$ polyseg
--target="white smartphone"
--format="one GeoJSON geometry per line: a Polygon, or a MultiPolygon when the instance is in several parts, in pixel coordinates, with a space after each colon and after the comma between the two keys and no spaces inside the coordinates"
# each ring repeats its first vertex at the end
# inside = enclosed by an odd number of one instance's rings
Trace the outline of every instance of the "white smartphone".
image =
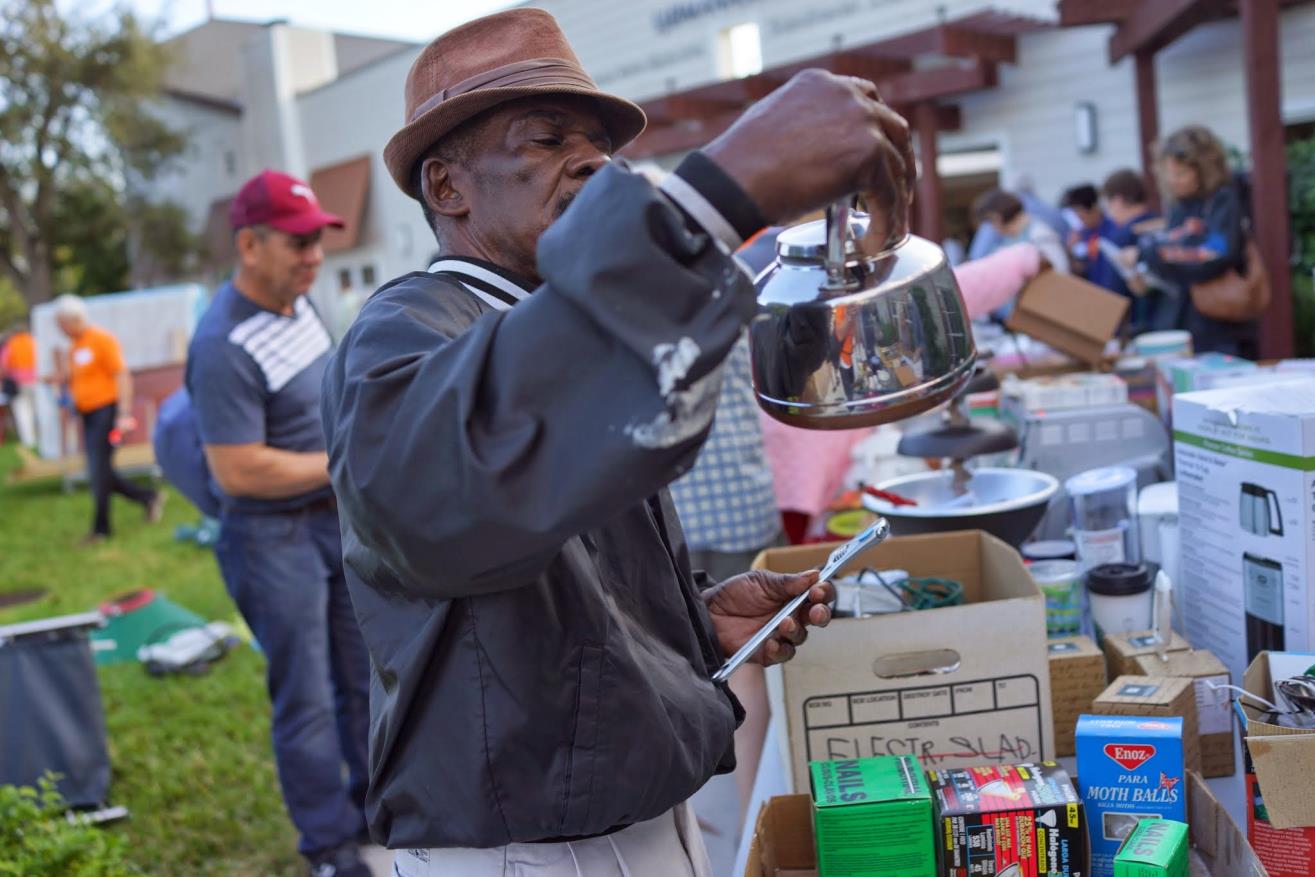
{"type": "MultiPolygon", "coordinates": [[[[811,587],[785,604],[772,619],[757,631],[711,678],[719,683],[728,680],[733,673],[756,653],[775,632],[782,622],[800,608],[807,599],[811,587]]],[[[879,543],[889,536],[889,526],[885,518],[880,518],[852,539],[834,550],[829,557],[827,563],[820,573],[818,583],[832,580],[843,565],[858,553],[871,545],[879,543]]]]}

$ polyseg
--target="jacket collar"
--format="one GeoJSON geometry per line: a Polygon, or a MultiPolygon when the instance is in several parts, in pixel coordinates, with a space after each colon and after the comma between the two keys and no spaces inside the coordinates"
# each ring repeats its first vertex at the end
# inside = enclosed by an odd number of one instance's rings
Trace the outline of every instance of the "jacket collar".
{"type": "Polygon", "coordinates": [[[441,256],[429,266],[428,272],[455,275],[470,291],[496,310],[508,310],[518,302],[528,298],[534,286],[522,277],[490,262],[472,257],[458,256],[441,256]]]}

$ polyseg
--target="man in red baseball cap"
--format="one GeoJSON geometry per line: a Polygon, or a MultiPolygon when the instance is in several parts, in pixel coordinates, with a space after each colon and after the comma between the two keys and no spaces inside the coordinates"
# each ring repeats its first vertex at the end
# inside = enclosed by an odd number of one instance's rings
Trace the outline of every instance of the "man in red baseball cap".
{"type": "Polygon", "coordinates": [[[273,705],[273,746],[286,806],[300,834],[299,847],[315,877],[370,877],[356,843],[364,828],[362,809],[367,784],[368,660],[344,580],[336,505],[330,485],[320,411],[321,381],[332,345],[328,332],[306,297],[323,260],[320,238],[325,227],[343,227],[342,219],[323,210],[307,183],[268,169],[244,184],[229,209],[239,259],[234,276],[218,289],[191,342],[187,367],[187,386],[223,527],[215,552],[227,588],[256,637],[268,661],[268,685],[273,705]]]}

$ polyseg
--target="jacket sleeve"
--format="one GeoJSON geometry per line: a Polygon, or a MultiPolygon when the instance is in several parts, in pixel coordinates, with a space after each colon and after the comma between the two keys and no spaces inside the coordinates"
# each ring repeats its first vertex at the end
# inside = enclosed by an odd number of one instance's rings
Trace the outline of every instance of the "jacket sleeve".
{"type": "Polygon", "coordinates": [[[564,541],[660,489],[691,466],[711,424],[720,386],[720,365],[756,308],[752,284],[732,259],[644,179],[614,166],[603,169],[584,187],[571,209],[542,236],[537,256],[544,285],[510,311],[483,314],[466,327],[450,310],[471,307],[462,291],[429,288],[425,295],[376,293],[347,335],[326,376],[324,414],[331,473],[345,523],[366,549],[411,588],[447,600],[528,584],[550,562],[564,541]]]}
{"type": "Polygon", "coordinates": [[[1214,279],[1239,266],[1245,241],[1242,225],[1241,207],[1233,185],[1225,185],[1215,192],[1206,204],[1203,217],[1206,228],[1202,245],[1217,253],[1214,257],[1201,261],[1172,261],[1164,258],[1155,244],[1149,242],[1143,245],[1141,255],[1155,275],[1186,285],[1201,283],[1214,279]]]}

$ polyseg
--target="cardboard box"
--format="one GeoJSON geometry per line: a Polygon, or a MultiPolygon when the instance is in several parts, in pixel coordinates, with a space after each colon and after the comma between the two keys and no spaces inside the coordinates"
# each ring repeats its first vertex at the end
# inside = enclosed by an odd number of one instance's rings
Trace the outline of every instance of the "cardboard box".
{"type": "Polygon", "coordinates": [[[1141,655],[1134,660],[1137,675],[1189,678],[1193,680],[1197,710],[1197,726],[1200,742],[1202,774],[1208,778],[1234,775],[1235,769],[1233,719],[1230,704],[1231,696],[1227,689],[1214,687],[1231,683],[1227,670],[1215,656],[1206,650],[1168,652],[1167,660],[1161,660],[1158,655],[1141,655]]]}
{"type": "Polygon", "coordinates": [[[1148,819],[1140,822],[1118,850],[1114,862],[1114,877],[1188,877],[1188,850],[1190,845],[1188,825],[1183,822],[1161,819],[1148,819]]]}
{"type": "MultiPolygon", "coordinates": [[[[743,877],[817,877],[815,850],[811,825],[811,800],[807,793],[774,797],[767,801],[758,812],[743,877]]],[[[1270,877],[1248,844],[1241,830],[1214,796],[1203,778],[1196,774],[1188,774],[1186,781],[1190,811],[1191,871],[1194,877],[1270,877]]]]}
{"type": "Polygon", "coordinates": [[[1216,382],[1228,376],[1254,373],[1257,368],[1256,364],[1247,360],[1220,353],[1206,353],[1198,356],[1174,359],[1161,359],[1156,364],[1157,368],[1156,391],[1158,408],[1167,424],[1170,420],[1172,398],[1177,394],[1212,389],[1217,386],[1216,382]]]}
{"type": "Polygon", "coordinates": [[[826,877],[936,877],[937,867],[932,798],[926,778],[915,760],[908,756],[887,757],[815,762],[811,766],[815,839],[820,873],[826,877]]]}
{"type": "Polygon", "coordinates": [[[1042,874],[1057,877],[1083,877],[1087,871],[1087,846],[1086,827],[1078,795],[1066,772],[1054,762],[930,771],[927,778],[936,800],[936,837],[940,840],[941,872],[946,877],[990,877],[1009,874],[1042,874]]]}
{"type": "Polygon", "coordinates": [[[1092,703],[1107,686],[1106,660],[1104,654],[1089,637],[1079,636],[1049,641],[1047,647],[1048,651],[1055,735],[1055,749],[1058,757],[1068,757],[1074,754],[1074,737],[1077,720],[1082,713],[1091,712],[1092,703]]]}
{"type": "Polygon", "coordinates": [[[1055,271],[1044,271],[1023,288],[1007,321],[1010,330],[1026,334],[1081,361],[1095,365],[1103,361],[1107,342],[1114,338],[1130,305],[1130,300],[1072,275],[1055,271]]]}
{"type": "Polygon", "coordinates": [[[1140,820],[1148,818],[1187,820],[1182,720],[1176,717],[1157,719],[1095,715],[1083,715],[1076,731],[1078,782],[1090,830],[1092,874],[1096,877],[1113,877],[1113,859],[1123,841],[1140,820]]]}
{"type": "MultiPolygon", "coordinates": [[[[807,646],[780,668],[781,692],[772,710],[785,718],[794,789],[807,789],[809,761],[912,754],[926,768],[1015,763],[1052,757],[1054,750],[1043,597],[1014,549],[984,532],[964,531],[894,538],[855,557],[845,571],[868,567],[906,570],[913,576],[940,576],[964,585],[966,605],[883,616],[835,619],[828,627],[811,632],[807,646]]],[[[789,573],[822,566],[833,544],[770,549],[758,555],[754,567],[789,573]]]]}
{"type": "Polygon", "coordinates": [[[1179,495],[1180,579],[1187,636],[1195,646],[1213,651],[1234,678],[1240,678],[1250,660],[1264,650],[1315,651],[1315,606],[1310,587],[1315,578],[1315,407],[1315,380],[1286,381],[1279,383],[1183,394],[1174,397],[1175,460],[1179,495]]]}
{"type": "MultiPolygon", "coordinates": [[[[1311,794],[1310,778],[1315,770],[1315,730],[1283,727],[1267,721],[1272,717],[1245,701],[1239,701],[1245,736],[1244,759],[1248,838],[1259,859],[1273,877],[1305,877],[1315,872],[1315,795],[1311,794]]],[[[1242,685],[1248,691],[1272,701],[1271,679],[1268,663],[1268,652],[1261,652],[1247,668],[1242,685]]]]}
{"type": "Polygon", "coordinates": [[[1118,676],[1093,702],[1092,714],[1108,716],[1137,716],[1155,719],[1177,717],[1182,719],[1182,744],[1185,770],[1200,772],[1201,761],[1194,680],[1176,677],[1126,676],[1118,676]]]}
{"type": "MultiPolygon", "coordinates": [[[[1140,631],[1128,633],[1106,635],[1101,643],[1107,659],[1110,680],[1122,675],[1134,675],[1138,673],[1135,661],[1140,656],[1157,654],[1158,650],[1158,642],[1153,631],[1140,631]]],[[[1191,650],[1191,644],[1176,633],[1172,634],[1168,650],[1172,652],[1191,650]]]]}
{"type": "MultiPolygon", "coordinates": [[[[1247,773],[1254,773],[1264,797],[1264,807],[1269,825],[1276,829],[1315,828],[1315,796],[1312,792],[1312,779],[1315,775],[1315,729],[1290,728],[1273,723],[1265,711],[1242,700],[1241,710],[1246,719],[1245,739],[1249,765],[1247,773]]],[[[1248,667],[1243,677],[1243,687],[1248,691],[1272,701],[1272,683],[1269,672],[1267,652],[1261,652],[1248,667]]],[[[1315,856],[1311,856],[1312,870],[1315,870],[1315,856]]],[[[1315,841],[1315,831],[1309,835],[1315,841]]]]}

